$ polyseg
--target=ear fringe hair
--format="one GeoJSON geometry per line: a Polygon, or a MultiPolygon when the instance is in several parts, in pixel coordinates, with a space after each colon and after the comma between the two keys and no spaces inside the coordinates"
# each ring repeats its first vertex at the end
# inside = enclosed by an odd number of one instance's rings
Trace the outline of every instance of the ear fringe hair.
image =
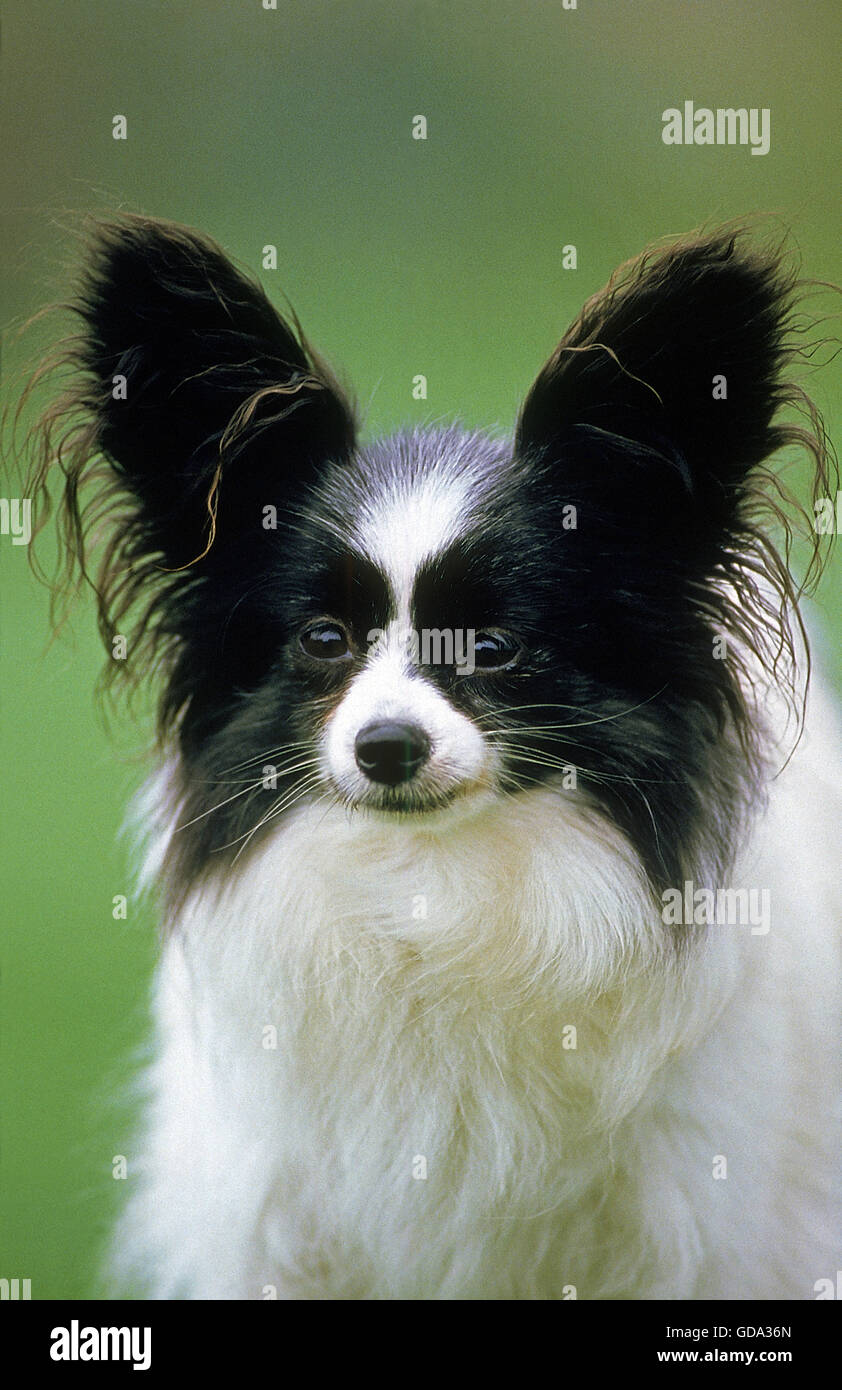
{"type": "MultiPolygon", "coordinates": [[[[160,551],[154,550],[140,508],[129,493],[123,473],[100,452],[98,419],[103,385],[91,375],[87,334],[77,333],[64,337],[29,376],[16,407],[6,409],[4,422],[11,436],[10,455],[26,496],[32,500],[33,524],[29,558],[34,575],[50,591],[50,621],[54,637],[62,630],[81,591],[88,588],[94,595],[99,633],[107,657],[97,685],[97,697],[107,704],[123,691],[131,703],[142,683],[164,681],[177,660],[180,641],[167,622],[172,584],[198,584],[200,563],[210,553],[226,520],[219,496],[222,475],[263,431],[281,421],[301,403],[294,398],[303,390],[326,390],[346,407],[350,429],[356,424],[353,400],[309,344],[292,309],[287,315],[309,367],[305,373],[296,367],[290,381],[259,386],[236,408],[220,438],[212,435],[197,448],[216,447],[217,462],[207,482],[207,541],[187,565],[169,570],[160,551]],[[45,570],[35,543],[53,518],[58,547],[55,566],[45,570]],[[59,392],[20,438],[24,419],[46,392],[59,392]],[[118,635],[126,635],[129,655],[127,660],[113,659],[113,641],[118,635]],[[266,405],[286,400],[285,408],[267,412],[266,405]]],[[[119,235],[121,226],[135,227],[148,219],[123,214],[88,227],[88,253],[119,235]]],[[[75,299],[43,308],[22,327],[23,333],[52,313],[85,318],[86,281],[83,275],[75,299]]],[[[159,709],[159,736],[164,739],[181,717],[162,700],[159,709]]]]}
{"type": "MultiPolygon", "coordinates": [[[[803,732],[812,667],[810,642],[803,615],[802,600],[814,593],[830,560],[835,536],[818,534],[815,514],[820,500],[835,495],[839,485],[838,460],[817,407],[801,386],[791,383],[776,391],[777,410],[788,408],[804,417],[806,424],[777,422],[770,429],[771,449],[766,462],[754,467],[739,492],[737,519],[729,537],[723,561],[711,577],[714,584],[694,594],[697,610],[706,616],[713,631],[725,636],[730,664],[741,674],[740,692],[750,692],[760,723],[771,684],[784,695],[796,732],[783,766],[791,759],[803,732]],[[788,449],[799,452],[809,462],[809,504],[803,501],[768,460],[788,449]],[[795,575],[795,555],[799,541],[807,548],[800,581],[795,575]]],[[[739,715],[742,699],[736,687],[731,710],[739,740],[746,754],[758,753],[759,721],[739,715]]],[[[789,363],[808,355],[812,345],[789,342],[783,350],[789,363]]],[[[794,457],[783,468],[793,467],[794,457]]]]}
{"type": "MultiPolygon", "coordinates": [[[[819,331],[839,314],[816,317],[805,308],[808,300],[824,290],[842,295],[842,287],[828,282],[803,279],[786,234],[764,244],[755,238],[757,219],[742,219],[659,241],[615,269],[606,286],[589,298],[544,370],[550,374],[566,353],[607,350],[625,376],[631,375],[615,353],[599,342],[605,322],[618,302],[655,273],[666,285],[673,262],[698,248],[726,260],[738,247],[741,259],[762,268],[778,310],[780,326],[775,356],[776,386],[772,393],[773,419],[768,432],[766,461],[751,468],[745,481],[736,488],[736,521],[727,540],[724,560],[707,584],[695,586],[696,610],[705,615],[713,632],[734,640],[728,654],[761,708],[769,678],[782,688],[798,731],[790,757],[802,733],[811,668],[810,648],[800,601],[814,592],[831,557],[835,536],[818,534],[816,510],[821,498],[835,498],[840,479],[837,455],[815,402],[794,377],[807,371],[823,348],[832,350],[819,367],[830,365],[842,347],[839,337],[819,331]],[[782,475],[796,460],[774,469],[769,460],[788,448],[798,452],[809,465],[809,503],[802,500],[782,475]],[[799,539],[807,548],[802,580],[794,578],[795,550],[799,539]]],[[[751,723],[740,717],[737,686],[728,702],[745,752],[755,751],[751,723]]],[[[633,377],[659,397],[652,383],[633,377]]]]}

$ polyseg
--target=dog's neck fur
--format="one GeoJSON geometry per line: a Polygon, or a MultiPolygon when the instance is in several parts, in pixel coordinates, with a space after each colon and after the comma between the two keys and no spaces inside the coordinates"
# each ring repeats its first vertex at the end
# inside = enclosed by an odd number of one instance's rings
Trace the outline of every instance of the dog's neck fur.
{"type": "MultiPolygon", "coordinates": [[[[585,1256],[561,1278],[562,1250],[595,1248],[635,1218],[624,1202],[604,1210],[605,1183],[625,1191],[628,1155],[613,1150],[640,1108],[650,1113],[664,1061],[692,1047],[726,1004],[739,971],[739,941],[719,942],[719,967],[708,974],[698,966],[707,946],[681,952],[667,939],[646,876],[615,830],[543,788],[436,830],[379,825],[334,809],[304,808],[250,860],[249,873],[207,882],[193,892],[173,925],[160,982],[159,1011],[164,1041],[150,1162],[165,1169],[185,1146],[208,1165],[201,1182],[227,1212],[213,1220],[261,1229],[241,1243],[249,1265],[230,1265],[216,1293],[259,1296],[287,1263],[289,1283],[280,1296],[357,1296],[389,1284],[413,1298],[433,1284],[443,1297],[480,1294],[497,1242],[528,1241],[536,1220],[555,1208],[546,1247],[530,1274],[535,1294],[603,1279],[585,1256]],[[265,1228],[243,1188],[241,1160],[209,1148],[200,1132],[224,1112],[229,1143],[245,1145],[268,1166],[252,1177],[261,1193],[319,1231],[309,1255],[282,1247],[302,1237],[265,1228]],[[433,1272],[423,1250],[412,1250],[412,1225],[437,1191],[433,1204],[455,1202],[447,1247],[433,1272]],[[345,1255],[337,1266],[327,1234],[333,1222],[345,1255]],[[347,1259],[356,1232],[369,1255],[347,1259]],[[428,1176],[412,1177],[419,1158],[428,1176]]],[[[604,1295],[619,1296],[624,1276],[614,1271],[604,1295]]],[[[172,1292],[196,1275],[172,1268],[172,1292]]]]}

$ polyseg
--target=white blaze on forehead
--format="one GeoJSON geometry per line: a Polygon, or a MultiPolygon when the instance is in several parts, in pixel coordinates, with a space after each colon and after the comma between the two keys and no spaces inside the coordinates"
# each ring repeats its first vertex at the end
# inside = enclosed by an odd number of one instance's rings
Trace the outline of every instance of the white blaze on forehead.
{"type": "Polygon", "coordinates": [[[408,620],[413,582],[422,564],[451,545],[464,529],[464,518],[478,483],[467,474],[446,476],[441,472],[410,480],[396,480],[391,489],[367,507],[359,522],[359,531],[356,541],[367,557],[385,573],[391,585],[399,614],[408,620]]]}
{"type": "Polygon", "coordinates": [[[371,454],[343,517],[337,506],[339,488],[332,498],[338,530],[344,526],[349,548],[363,555],[384,575],[391,590],[394,610],[383,632],[375,628],[362,670],[356,674],[327,724],[322,749],[325,769],[347,797],[363,798],[372,786],[355,762],[356,736],[367,726],[380,721],[406,722],[423,730],[430,744],[429,757],[412,782],[418,794],[441,797],[461,788],[486,788],[494,774],[496,754],[476,724],[462,712],[419,670],[407,640],[412,630],[411,593],[420,567],[452,546],[477,521],[477,510],[498,476],[507,455],[487,440],[453,432],[396,439],[371,454]]]}

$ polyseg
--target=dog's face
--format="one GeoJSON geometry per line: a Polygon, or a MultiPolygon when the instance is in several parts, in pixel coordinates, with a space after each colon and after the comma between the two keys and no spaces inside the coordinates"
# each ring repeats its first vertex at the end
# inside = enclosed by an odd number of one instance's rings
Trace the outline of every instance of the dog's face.
{"type": "Polygon", "coordinates": [[[736,814],[745,779],[732,771],[736,754],[750,776],[752,726],[729,633],[745,648],[781,638],[753,582],[760,570],[784,591],[789,580],[757,526],[757,465],[788,436],[772,423],[782,392],[783,326],[792,291],[776,259],[754,256],[731,234],[694,238],[638,263],[587,306],[532,385],[512,440],[500,442],[456,429],[416,431],[361,446],[350,405],[324,365],[215,246],[185,230],[136,218],[100,228],[78,304],[86,328],[74,347],[83,382],[72,403],[88,420],[65,467],[74,492],[100,452],[112,469],[101,498],[112,503],[117,531],[99,583],[105,632],[117,629],[133,603],[144,605],[134,668],[157,659],[163,672],[162,722],[180,746],[184,830],[177,842],[189,875],[276,831],[301,799],[339,801],[353,813],[401,824],[466,812],[542,784],[607,816],[630,840],[654,883],[677,882],[689,853],[736,814]]]}
{"type": "Polygon", "coordinates": [[[305,544],[291,555],[287,579],[295,598],[287,617],[288,667],[294,688],[285,691],[285,705],[305,717],[324,781],[352,808],[394,815],[430,816],[450,807],[536,783],[537,759],[527,767],[531,736],[560,722],[558,701],[565,692],[559,635],[553,629],[554,614],[540,598],[550,566],[561,567],[558,545],[549,545],[542,565],[536,565],[537,529],[518,525],[517,488],[525,486],[527,470],[513,459],[510,447],[455,430],[402,435],[358,452],[346,467],[331,467],[299,520],[305,544]],[[514,735],[521,724],[523,778],[518,779],[514,735]]]}
{"type": "Polygon", "coordinates": [[[328,590],[311,598],[311,611],[294,632],[295,667],[302,679],[301,700],[313,710],[311,735],[320,752],[324,777],[350,807],[391,814],[428,815],[497,786],[502,770],[488,716],[498,703],[515,701],[525,668],[526,644],[512,629],[514,619],[507,594],[470,561],[470,542],[479,524],[482,497],[505,470],[505,455],[483,441],[453,432],[395,439],[354,459],[356,501],[350,511],[342,472],[327,479],[318,502],[307,509],[313,537],[318,537],[326,510],[333,518],[327,549],[334,549],[336,532],[344,532],[344,544],[329,558],[305,562],[298,572],[330,576],[328,590]],[[311,703],[316,683],[331,690],[324,706],[311,703]]]}
{"type": "MultiPolygon", "coordinates": [[[[432,817],[458,803],[460,810],[549,781],[581,796],[646,759],[651,768],[669,759],[671,731],[661,712],[646,709],[663,694],[664,665],[625,642],[605,610],[611,581],[585,572],[591,546],[577,544],[578,519],[540,461],[513,453],[511,446],[453,429],[402,435],[356,452],[343,466],[331,465],[297,517],[278,579],[286,643],[270,684],[276,694],[275,728],[291,729],[290,746],[307,750],[310,787],[336,793],[347,807],[393,816],[432,817]]],[[[286,763],[301,772],[294,750],[286,763]]]]}

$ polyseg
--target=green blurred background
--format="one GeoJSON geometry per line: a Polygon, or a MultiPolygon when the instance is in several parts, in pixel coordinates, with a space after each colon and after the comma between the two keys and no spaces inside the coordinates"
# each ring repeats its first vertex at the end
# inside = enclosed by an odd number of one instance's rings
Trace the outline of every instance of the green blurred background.
{"type": "MultiPolygon", "coordinates": [[[[371,432],[426,418],[512,426],[520,397],[583,299],[649,240],[737,214],[771,212],[793,234],[809,276],[842,281],[838,204],[839,0],[580,0],[575,11],[554,0],[280,0],[272,11],[256,0],[8,0],[3,7],[2,124],[3,377],[7,402],[56,331],[47,320],[18,334],[34,311],[66,294],[80,212],[123,207],[190,223],[208,232],[260,276],[271,295],[288,295],[312,340],[355,386],[371,432]],[[771,108],[771,152],[753,157],[747,147],[670,148],[661,142],[661,111],[684,103],[771,108]],[[277,245],[279,270],[261,271],[261,250],[277,245]],[[411,399],[415,374],[428,377],[428,401],[411,399]],[[112,116],[127,116],[128,140],[112,140],[112,116]],[[562,270],[561,247],[577,246],[578,269],[562,270]],[[429,120],[426,143],[410,138],[417,113],[429,120]]],[[[93,1296],[99,1247],[123,1185],[112,1178],[112,1157],[133,1152],[126,1087],[142,1046],[155,937],[151,911],[132,900],[127,848],[115,839],[128,797],[143,775],[149,724],[120,718],[108,735],[90,694],[101,661],[90,604],[81,603],[70,630],[47,650],[47,598],[28,572],[26,551],[0,536],[3,766],[1,1276],[31,1278],[33,1298],[93,1296]],[[128,921],[112,920],[112,897],[129,894],[128,921]]],[[[835,562],[815,608],[837,679],[842,583],[835,562]]],[[[839,440],[842,408],[838,363],[807,381],[839,440]]]]}

